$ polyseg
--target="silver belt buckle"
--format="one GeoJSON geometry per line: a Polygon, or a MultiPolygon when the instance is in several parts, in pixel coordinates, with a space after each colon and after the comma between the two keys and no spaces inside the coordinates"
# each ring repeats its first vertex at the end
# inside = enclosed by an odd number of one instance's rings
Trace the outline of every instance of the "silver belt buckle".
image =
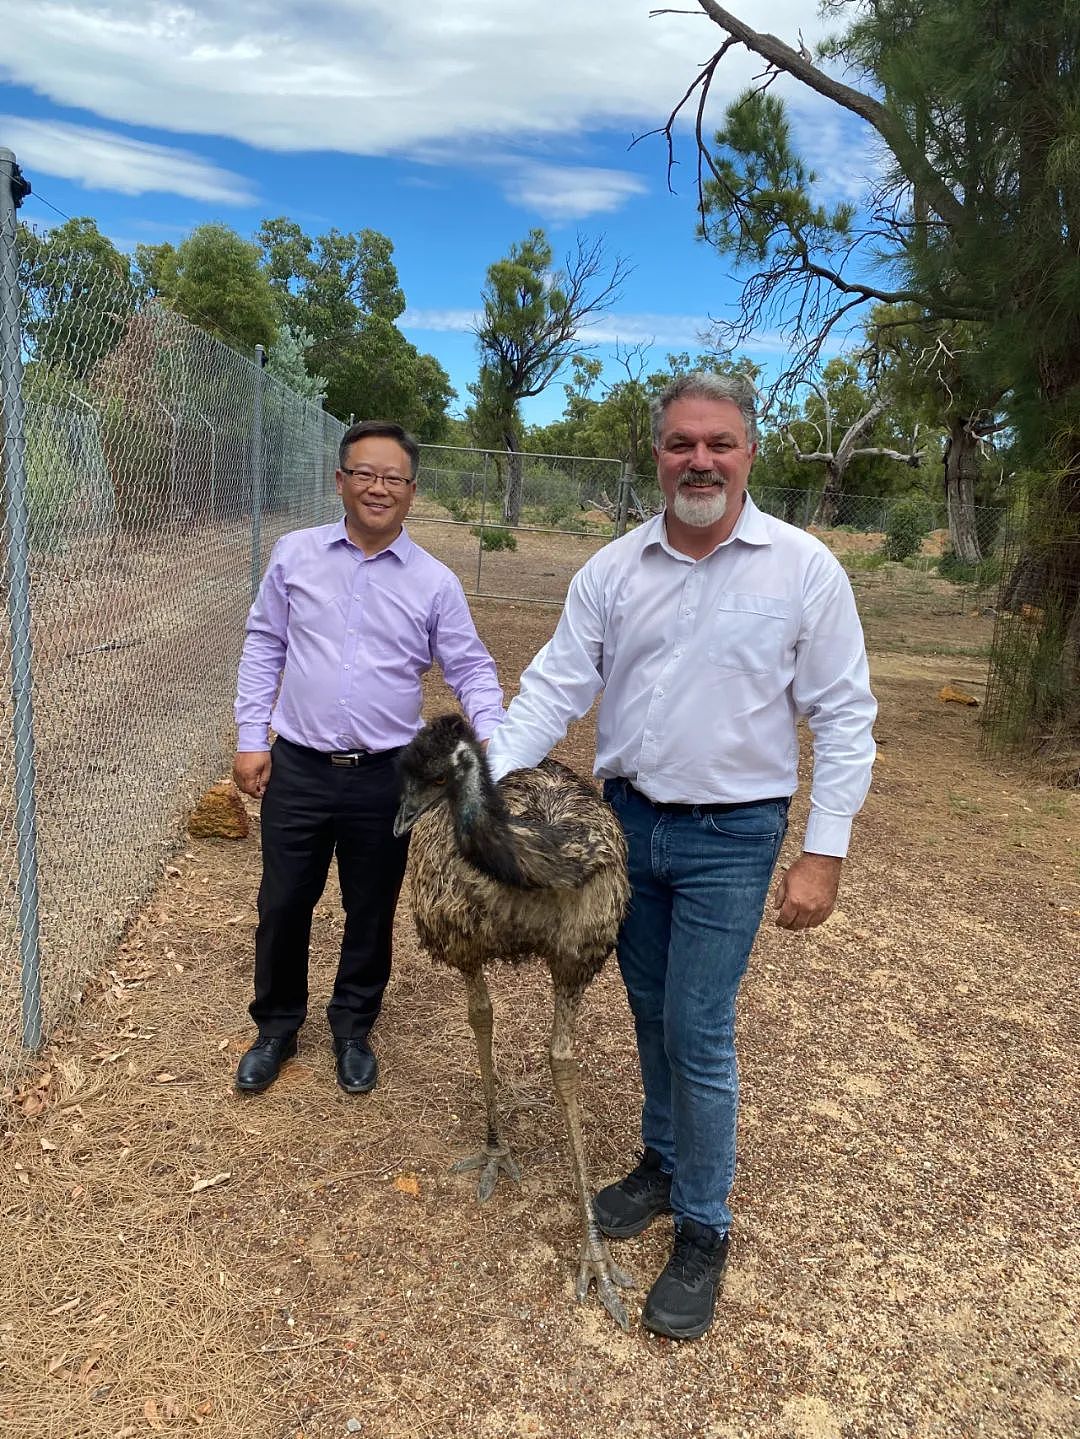
{"type": "Polygon", "coordinates": [[[332,765],[343,767],[355,767],[369,752],[365,750],[357,750],[359,751],[331,753],[330,758],[332,765]]]}

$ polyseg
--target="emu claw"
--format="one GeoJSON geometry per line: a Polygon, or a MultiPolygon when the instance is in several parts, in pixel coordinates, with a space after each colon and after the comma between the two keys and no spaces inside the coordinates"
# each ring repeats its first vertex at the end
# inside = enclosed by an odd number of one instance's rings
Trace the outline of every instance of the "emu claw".
{"type": "Polygon", "coordinates": [[[520,1184],[520,1169],[509,1150],[504,1148],[499,1150],[490,1151],[486,1149],[475,1155],[456,1162],[452,1167],[452,1172],[459,1173],[468,1172],[479,1168],[483,1170],[477,1186],[477,1197],[480,1202],[486,1202],[491,1196],[496,1186],[500,1172],[504,1172],[515,1184],[520,1184]]]}
{"type": "Polygon", "coordinates": [[[625,1332],[629,1332],[629,1320],[626,1308],[616,1288],[634,1289],[636,1285],[632,1277],[612,1260],[602,1240],[591,1243],[587,1240],[582,1245],[579,1269],[574,1292],[579,1303],[584,1303],[588,1296],[591,1282],[595,1281],[597,1296],[605,1310],[625,1332]]]}

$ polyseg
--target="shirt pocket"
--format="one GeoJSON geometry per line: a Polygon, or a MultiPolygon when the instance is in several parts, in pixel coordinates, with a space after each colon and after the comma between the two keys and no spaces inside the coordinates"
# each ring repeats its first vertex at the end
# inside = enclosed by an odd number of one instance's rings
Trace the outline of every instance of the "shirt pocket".
{"type": "Polygon", "coordinates": [[[791,606],[788,600],[762,595],[727,592],[715,597],[709,635],[708,660],[718,669],[734,673],[754,674],[778,671],[784,669],[789,647],[789,623],[791,606]]]}

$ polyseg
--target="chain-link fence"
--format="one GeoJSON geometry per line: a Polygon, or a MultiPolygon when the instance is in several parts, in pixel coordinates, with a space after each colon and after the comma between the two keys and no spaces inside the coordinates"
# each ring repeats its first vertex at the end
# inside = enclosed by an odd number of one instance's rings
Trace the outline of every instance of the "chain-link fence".
{"type": "MultiPolygon", "coordinates": [[[[408,522],[422,542],[455,570],[469,595],[561,605],[571,577],[597,548],[663,509],[664,500],[655,476],[636,475],[615,460],[523,453],[511,458],[503,451],[423,445],[417,499],[408,522]],[[516,501],[514,517],[507,512],[516,501]]],[[[830,499],[831,524],[822,523],[822,487],[781,488],[750,485],[761,510],[826,537],[836,553],[863,561],[868,554],[882,552],[897,506],[910,506],[910,497],[838,493],[830,499]]],[[[945,503],[918,499],[920,541],[907,562],[914,568],[936,569],[949,547],[949,521],[945,503]]],[[[979,505],[972,520],[982,556],[990,562],[998,550],[1003,508],[979,505]]],[[[966,582],[956,597],[960,609],[973,603],[972,591],[989,596],[997,581],[998,565],[989,562],[985,568],[962,567],[966,582]]]]}
{"type": "Polygon", "coordinates": [[[626,527],[625,511],[620,512],[624,467],[615,460],[507,452],[436,445],[423,445],[417,495],[408,523],[418,540],[454,569],[469,595],[561,604],[571,576],[592,553],[626,527]]]}
{"type": "Polygon", "coordinates": [[[110,271],[87,257],[62,259],[17,227],[0,155],[0,417],[5,500],[2,661],[11,678],[0,699],[0,1069],[12,1070],[53,1029],[87,980],[105,966],[110,946],[158,878],[182,818],[205,785],[223,771],[234,745],[230,711],[246,610],[274,539],[289,528],[328,521],[340,513],[333,480],[341,424],[271,379],[261,367],[157,304],[142,304],[110,271]]]}

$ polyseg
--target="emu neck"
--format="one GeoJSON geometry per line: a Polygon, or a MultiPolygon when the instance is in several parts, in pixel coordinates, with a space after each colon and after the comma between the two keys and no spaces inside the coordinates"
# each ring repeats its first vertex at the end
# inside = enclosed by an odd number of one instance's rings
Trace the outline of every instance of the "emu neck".
{"type": "Polygon", "coordinates": [[[460,778],[456,787],[451,808],[455,837],[461,854],[479,870],[503,882],[520,883],[520,875],[508,822],[509,816],[504,803],[492,781],[482,756],[478,754],[476,763],[460,778]]]}

